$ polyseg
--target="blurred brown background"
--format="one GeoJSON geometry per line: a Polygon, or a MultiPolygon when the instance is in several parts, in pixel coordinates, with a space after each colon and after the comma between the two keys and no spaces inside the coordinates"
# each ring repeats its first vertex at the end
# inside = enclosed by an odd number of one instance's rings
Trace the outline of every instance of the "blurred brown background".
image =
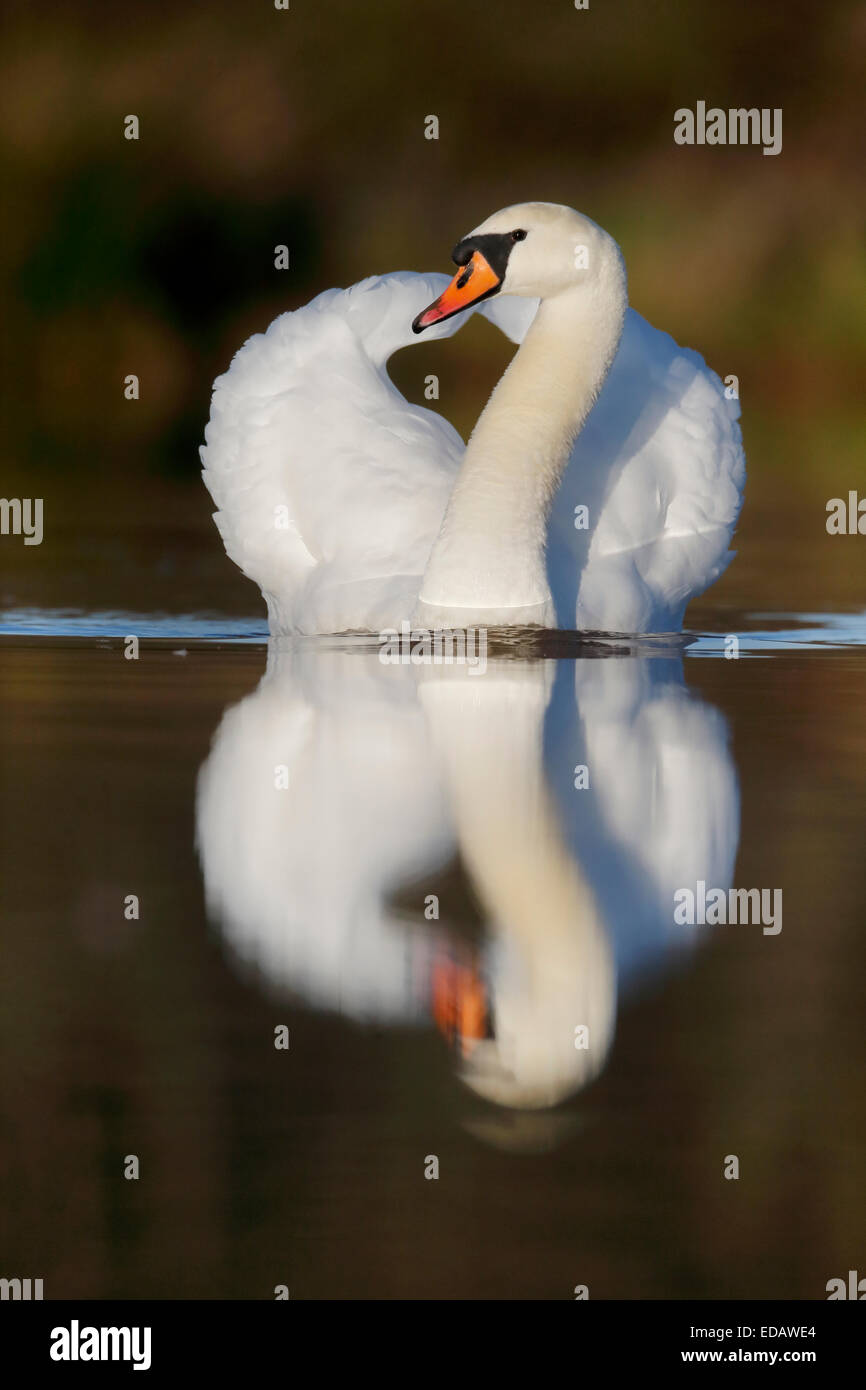
{"type": "MultiPolygon", "coordinates": [[[[612,231],[625,251],[634,307],[740,383],[750,475],[737,561],[712,596],[714,606],[813,608],[859,602],[863,585],[853,540],[826,536],[825,503],[862,480],[862,384],[866,344],[866,285],[861,136],[866,14],[862,4],[738,0],[722,5],[623,0],[576,11],[568,0],[493,0],[481,6],[434,0],[294,0],[286,12],[268,2],[27,4],[8,4],[0,69],[0,169],[5,197],[0,267],[4,304],[2,383],[7,436],[2,493],[45,497],[47,541],[40,547],[0,546],[4,602],[260,613],[260,598],[223,557],[197,473],[211,382],[247,335],[321,290],[394,268],[445,269],[455,239],[502,204],[540,197],[577,206],[612,231]],[[673,112],[703,99],[710,105],[783,108],[783,151],[766,158],[759,147],[679,147],[673,141],[673,112]],[[141,400],[125,401],[122,379],[134,371],[141,379],[141,400]],[[273,247],[290,245],[291,270],[274,269],[273,247]],[[124,140],[123,117],[140,117],[140,140],[124,140]],[[423,138],[427,114],[440,117],[439,141],[423,138]]],[[[508,356],[508,347],[486,323],[473,323],[452,341],[405,350],[392,366],[401,389],[420,401],[427,370],[441,376],[440,407],[466,434],[508,356]]]]}

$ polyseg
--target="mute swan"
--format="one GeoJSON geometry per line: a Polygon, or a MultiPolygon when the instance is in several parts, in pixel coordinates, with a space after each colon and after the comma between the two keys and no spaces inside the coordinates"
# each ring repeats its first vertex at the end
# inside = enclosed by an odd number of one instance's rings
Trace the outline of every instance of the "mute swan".
{"type": "Polygon", "coordinates": [[[208,906],[232,955],[255,969],[257,982],[348,1018],[396,1025],[438,1023],[454,1040],[461,1079],[475,1092],[505,1107],[529,1109],[551,1105],[584,1087],[603,1067],[613,1038],[618,996],[698,942],[709,929],[674,924],[674,892],[699,878],[726,888],[731,883],[739,830],[737,781],[723,716],[685,689],[680,661],[648,657],[555,661],[492,658],[481,680],[464,667],[385,666],[369,650],[322,650],[323,643],[270,643],[267,672],[257,690],[225,713],[197,782],[196,828],[208,906]],[[484,936],[476,950],[456,930],[458,910],[449,867],[458,854],[480,908],[484,936]],[[575,764],[591,768],[590,786],[575,790],[575,764]],[[589,1048],[575,1048],[576,1026],[589,1027],[589,1048]],[[438,896],[439,918],[426,920],[428,893],[438,896]],[[287,768],[287,788],[274,786],[277,766],[287,768]]]}
{"type": "Polygon", "coordinates": [[[264,591],[272,633],[380,632],[408,620],[426,628],[532,625],[627,633],[680,630],[687,601],[710,585],[727,565],[746,472],[736,402],[726,400],[721,382],[697,354],[679,347],[628,307],[624,263],[615,240],[585,216],[557,204],[527,203],[497,212],[459,242],[452,255],[460,270],[449,285],[442,276],[401,273],[367,279],[345,291],[330,290],[250,339],[215,385],[202,459],[204,479],[218,508],[215,518],[229,555],[264,591]],[[448,337],[476,308],[520,345],[465,446],[443,416],[405,401],[386,375],[387,358],[421,332],[448,337]]]}

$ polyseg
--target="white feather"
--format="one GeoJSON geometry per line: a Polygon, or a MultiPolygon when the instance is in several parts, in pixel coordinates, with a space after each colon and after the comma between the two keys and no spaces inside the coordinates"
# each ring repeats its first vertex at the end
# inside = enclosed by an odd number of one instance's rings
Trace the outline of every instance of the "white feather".
{"type": "MultiPolygon", "coordinates": [[[[202,457],[204,479],[217,506],[216,521],[229,556],[261,587],[273,632],[381,631],[411,617],[465,450],[460,436],[441,414],[407,402],[386,375],[388,356],[413,341],[411,320],[447,283],[446,276],[396,273],[321,294],[304,308],[278,316],[265,333],[251,337],[216,383],[202,457]]],[[[679,630],[688,598],[703,591],[724,569],[741,499],[745,470],[736,401],[726,400],[721,382],[696,353],[682,349],[629,308],[614,363],[576,441],[554,502],[548,530],[547,573],[558,627],[627,632],[679,630]],[[574,510],[579,503],[589,507],[589,530],[575,529],[574,510]]],[[[497,296],[478,308],[514,340],[521,343],[536,313],[538,300],[497,296]]],[[[469,316],[464,313],[431,328],[428,336],[449,337],[469,316]]],[[[522,555],[514,553],[515,576],[526,570],[522,555]]]]}

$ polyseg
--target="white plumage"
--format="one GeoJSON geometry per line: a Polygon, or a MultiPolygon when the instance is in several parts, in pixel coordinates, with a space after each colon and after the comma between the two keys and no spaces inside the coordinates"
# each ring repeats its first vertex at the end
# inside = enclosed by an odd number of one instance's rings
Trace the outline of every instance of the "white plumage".
{"type": "Polygon", "coordinates": [[[710,587],[733,557],[728,547],[739,515],[745,478],[745,462],[739,424],[739,401],[726,399],[723,384],[698,353],[682,347],[629,308],[617,356],[602,391],[573,450],[553,509],[548,562],[558,611],[564,618],[576,609],[576,629],[631,633],[680,631],[687,602],[710,587]],[[573,530],[574,505],[588,501],[599,522],[589,534],[573,530]]]}
{"type": "Polygon", "coordinates": [[[712,929],[675,924],[675,892],[700,880],[727,890],[732,880],[739,829],[738,787],[723,716],[687,692],[678,658],[625,658],[531,661],[492,658],[482,678],[465,667],[386,666],[360,645],[341,639],[342,650],[316,641],[272,642],[266,675],[257,690],[225,714],[198,779],[196,825],[208,905],[231,952],[271,988],[359,1021],[427,1025],[433,1017],[436,964],[466,943],[457,926],[462,897],[443,869],[458,858],[483,918],[482,964],[491,1017],[490,1035],[463,1058],[462,1076],[474,1090],[503,1105],[529,1107],[553,1104],[582,1087],[603,1068],[613,1038],[618,997],[701,942],[712,929]],[[591,1029],[590,1051],[574,1049],[578,1022],[591,1029]],[[590,768],[589,786],[575,791],[575,764],[590,768]],[[288,787],[275,784],[276,769],[286,769],[288,787]],[[437,895],[435,917],[425,913],[430,893],[437,895]]]}
{"type": "MultiPolygon", "coordinates": [[[[345,291],[330,290],[249,340],[215,385],[202,462],[227,554],[263,589],[273,632],[377,632],[418,616],[419,594],[425,626],[514,623],[617,632],[678,631],[688,599],[705,589],[725,569],[746,473],[735,401],[726,400],[721,382],[696,353],[682,349],[626,306],[620,251],[606,233],[572,210],[532,203],[495,215],[477,233],[485,246],[518,221],[530,230],[514,249],[496,295],[476,307],[521,347],[483,414],[468,449],[443,415],[406,401],[386,375],[388,356],[414,340],[411,322],[429,300],[442,298],[446,276],[400,273],[367,279],[345,291]],[[577,235],[592,247],[591,270],[564,270],[577,235]],[[575,507],[588,508],[589,529],[575,528],[575,507]]],[[[431,336],[448,336],[466,320],[465,312],[431,324],[431,336]]]]}

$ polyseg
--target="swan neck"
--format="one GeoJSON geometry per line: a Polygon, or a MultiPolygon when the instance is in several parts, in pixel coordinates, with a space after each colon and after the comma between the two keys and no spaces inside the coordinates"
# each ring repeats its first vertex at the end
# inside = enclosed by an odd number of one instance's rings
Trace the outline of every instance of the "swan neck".
{"type": "Polygon", "coordinates": [[[603,293],[611,286],[580,286],[543,301],[518,351],[496,387],[473,432],[422,582],[420,612],[429,626],[435,609],[453,610],[443,625],[459,626],[474,622],[507,622],[509,611],[520,611],[520,621],[549,625],[552,617],[545,562],[545,542],[549,509],[574,443],[609,371],[622,333],[626,302],[623,274],[620,294],[603,293]]]}

